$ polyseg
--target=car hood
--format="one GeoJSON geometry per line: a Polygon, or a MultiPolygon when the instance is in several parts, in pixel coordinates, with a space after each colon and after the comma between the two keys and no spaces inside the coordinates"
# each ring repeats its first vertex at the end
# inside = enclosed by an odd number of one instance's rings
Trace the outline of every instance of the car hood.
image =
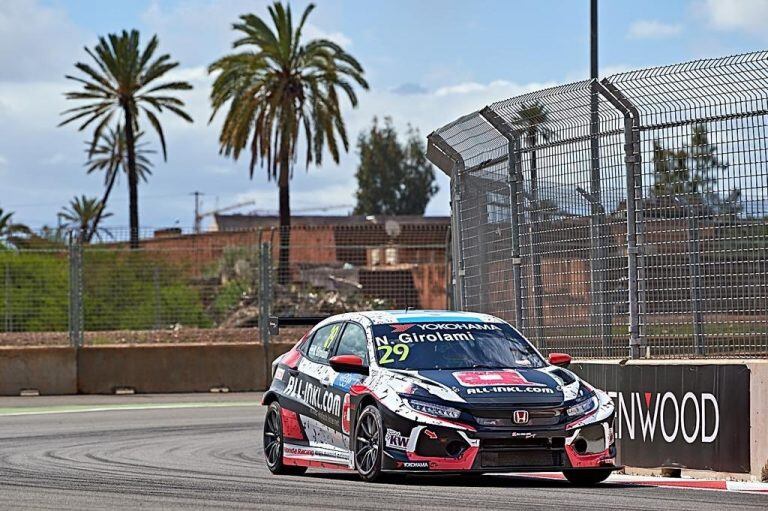
{"type": "Polygon", "coordinates": [[[579,386],[578,380],[572,378],[567,381],[547,369],[519,368],[521,369],[467,369],[445,370],[419,370],[411,373],[417,380],[440,387],[469,404],[501,405],[534,404],[544,406],[562,404],[579,386]]]}

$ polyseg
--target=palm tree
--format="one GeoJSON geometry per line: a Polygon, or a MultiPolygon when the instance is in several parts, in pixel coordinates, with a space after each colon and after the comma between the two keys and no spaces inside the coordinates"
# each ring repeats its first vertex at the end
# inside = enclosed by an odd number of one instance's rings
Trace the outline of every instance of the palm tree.
{"type": "Polygon", "coordinates": [[[16,223],[13,219],[14,212],[6,212],[0,207],[0,246],[16,246],[18,242],[22,239],[19,235],[27,235],[31,234],[31,230],[24,224],[16,223]]]}
{"type": "Polygon", "coordinates": [[[142,50],[138,30],[132,30],[99,38],[99,43],[92,49],[84,48],[98,68],[82,62],[75,63],[75,67],[82,73],[82,77],[67,75],[67,78],[82,84],[81,90],[65,93],[66,98],[89,103],[66,110],[63,114],[67,117],[59,126],[78,120],[84,120],[77,130],[81,131],[96,122],[90,146],[92,150],[96,147],[98,140],[113,118],[117,117],[124,127],[128,174],[129,194],[130,241],[131,248],[138,248],[139,240],[138,197],[138,174],[136,156],[136,134],[139,130],[139,121],[144,115],[158,135],[164,159],[167,160],[165,137],[157,113],[167,110],[192,123],[191,117],[183,110],[184,102],[168,93],[172,91],[188,90],[193,87],[186,81],[171,81],[155,84],[159,78],[178,66],[178,62],[171,62],[168,53],[155,57],[159,42],[156,34],[142,50]]]}
{"type": "MultiPolygon", "coordinates": [[[[101,133],[95,146],[88,145],[86,151],[89,156],[87,164],[87,173],[89,174],[95,171],[105,171],[104,179],[105,189],[101,202],[103,206],[98,212],[89,230],[84,236],[85,242],[90,242],[101,220],[101,214],[105,209],[113,187],[120,172],[128,173],[126,142],[125,132],[119,123],[115,129],[111,127],[105,132],[101,133]]],[[[151,173],[152,163],[147,156],[156,152],[147,148],[147,143],[139,141],[145,132],[138,132],[135,137],[135,147],[136,169],[139,179],[145,182],[151,173]]]]}
{"type": "Polygon", "coordinates": [[[107,213],[103,211],[105,208],[104,203],[95,197],[91,198],[83,195],[80,197],[74,197],[70,202],[69,207],[64,207],[58,215],[65,222],[68,227],[76,229],[79,233],[80,238],[84,243],[88,243],[94,235],[100,240],[102,234],[111,236],[108,230],[103,228],[98,228],[96,224],[100,219],[104,219],[112,216],[112,213],[107,213]]]}
{"type": "Polygon", "coordinates": [[[539,241],[538,230],[540,203],[538,195],[537,159],[536,148],[540,140],[549,141],[554,133],[545,125],[549,119],[549,110],[537,100],[530,103],[522,103],[512,121],[515,126],[519,129],[527,147],[530,151],[530,201],[531,205],[530,216],[531,257],[532,261],[533,282],[534,313],[536,329],[536,337],[539,343],[544,342],[543,335],[543,284],[541,270],[541,257],[538,251],[539,241]]]}
{"type": "Polygon", "coordinates": [[[286,283],[288,279],[290,224],[289,182],[292,175],[292,165],[296,161],[299,137],[302,132],[306,143],[305,164],[321,164],[323,151],[326,147],[337,164],[340,153],[338,137],[344,150],[348,151],[349,143],[339,103],[339,92],[344,93],[354,108],[357,104],[354,83],[367,90],[368,85],[363,76],[364,72],[358,61],[333,42],[323,39],[302,41],[302,31],[308,16],[315,8],[311,3],[304,11],[297,26],[293,25],[291,10],[278,1],[268,8],[274,30],[258,16],[250,14],[240,16],[240,22],[232,25],[241,34],[232,47],[248,49],[221,58],[209,66],[209,73],[217,73],[210,96],[213,109],[211,121],[221,108],[228,105],[219,140],[221,153],[236,160],[243,149],[250,149],[250,178],[257,163],[266,166],[268,178],[276,180],[279,190],[280,230],[280,283],[286,283]]]}

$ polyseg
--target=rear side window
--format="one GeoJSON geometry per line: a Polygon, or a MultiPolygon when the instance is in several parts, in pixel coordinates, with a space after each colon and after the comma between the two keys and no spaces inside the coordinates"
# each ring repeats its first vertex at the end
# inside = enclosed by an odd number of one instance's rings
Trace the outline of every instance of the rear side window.
{"type": "Polygon", "coordinates": [[[342,323],[337,323],[322,327],[316,331],[307,349],[307,354],[309,358],[317,362],[326,363],[333,347],[335,341],[338,337],[342,327],[342,323]]]}

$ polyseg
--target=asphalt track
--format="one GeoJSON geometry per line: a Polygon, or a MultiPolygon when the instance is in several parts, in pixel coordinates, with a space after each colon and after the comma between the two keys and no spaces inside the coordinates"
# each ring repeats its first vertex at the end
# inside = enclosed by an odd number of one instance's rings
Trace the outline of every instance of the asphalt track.
{"type": "Polygon", "coordinates": [[[768,496],[756,494],[634,486],[608,483],[592,488],[576,488],[564,482],[504,475],[469,477],[408,477],[389,484],[362,483],[354,475],[313,471],[302,477],[272,476],[263,464],[260,433],[264,413],[257,394],[225,394],[217,395],[37,397],[33,398],[0,398],[0,509],[344,509],[489,509],[601,509],[620,510],[653,509],[680,510],[768,509],[768,496]]]}

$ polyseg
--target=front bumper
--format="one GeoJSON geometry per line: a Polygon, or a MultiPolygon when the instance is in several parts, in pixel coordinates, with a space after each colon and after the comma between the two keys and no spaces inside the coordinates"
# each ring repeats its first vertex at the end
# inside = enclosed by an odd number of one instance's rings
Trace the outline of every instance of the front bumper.
{"type": "Polygon", "coordinates": [[[601,420],[586,421],[569,429],[565,425],[522,429],[461,427],[458,423],[443,426],[427,425],[407,419],[393,412],[384,411],[384,422],[386,435],[382,469],[389,471],[440,472],[543,472],[548,471],[557,472],[574,469],[616,469],[616,451],[613,433],[613,413],[601,420]]]}

